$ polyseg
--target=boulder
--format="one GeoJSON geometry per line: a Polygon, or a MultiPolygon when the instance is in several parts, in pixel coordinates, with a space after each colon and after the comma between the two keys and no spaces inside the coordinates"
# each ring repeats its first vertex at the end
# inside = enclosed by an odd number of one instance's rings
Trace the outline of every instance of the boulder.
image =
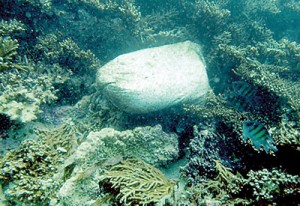
{"type": "Polygon", "coordinates": [[[114,105],[121,110],[130,113],[140,114],[152,112],[184,104],[201,104],[205,98],[207,93],[210,88],[207,75],[205,62],[199,45],[189,41],[179,43],[141,50],[121,55],[106,64],[98,70],[97,77],[97,83],[103,90],[104,96],[114,105]]]}

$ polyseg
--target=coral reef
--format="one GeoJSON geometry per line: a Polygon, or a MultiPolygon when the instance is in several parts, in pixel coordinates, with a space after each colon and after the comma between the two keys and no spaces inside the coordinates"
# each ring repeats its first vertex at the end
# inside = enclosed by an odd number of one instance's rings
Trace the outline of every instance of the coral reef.
{"type": "Polygon", "coordinates": [[[106,184],[110,185],[111,189],[118,192],[116,199],[121,203],[128,205],[134,205],[136,204],[145,206],[151,204],[157,204],[164,205],[167,197],[173,195],[175,183],[167,180],[165,176],[157,169],[148,164],[143,161],[136,159],[129,158],[107,170],[105,170],[103,175],[101,175],[100,180],[101,184],[106,184]]]}
{"type": "Polygon", "coordinates": [[[241,144],[239,140],[228,137],[223,136],[219,134],[214,133],[214,129],[215,129],[213,125],[195,125],[193,135],[195,136],[191,140],[189,144],[187,158],[188,162],[183,169],[185,175],[188,181],[192,182],[200,176],[210,178],[215,175],[215,171],[214,162],[217,160],[231,167],[236,169],[244,167],[244,163],[243,156],[236,148],[239,144],[241,144]]]}
{"type": "MultiPolygon", "coordinates": [[[[35,63],[28,59],[26,55],[22,57],[18,54],[19,44],[17,40],[13,40],[9,35],[4,37],[0,37],[0,70],[1,74],[0,99],[1,104],[0,109],[0,113],[5,114],[10,117],[11,120],[17,120],[21,122],[27,122],[37,118],[37,113],[41,112],[40,107],[41,104],[50,102],[56,100],[54,84],[62,82],[66,80],[57,78],[57,72],[52,72],[52,76],[48,71],[56,66],[48,66],[41,63],[35,63]]],[[[14,33],[25,32],[20,22],[13,20],[7,22],[1,21],[1,27],[2,25],[1,33],[14,36],[14,33]]]]}
{"type": "Polygon", "coordinates": [[[41,104],[51,102],[57,99],[55,95],[55,90],[53,84],[55,76],[51,76],[44,74],[40,74],[36,69],[28,71],[20,71],[16,70],[4,72],[3,71],[0,77],[2,83],[0,89],[1,94],[0,99],[1,104],[0,108],[0,112],[9,116],[11,120],[17,120],[21,122],[27,122],[36,119],[39,112],[41,112],[40,107],[41,104]]]}
{"type": "Polygon", "coordinates": [[[139,158],[152,165],[161,166],[165,165],[178,158],[178,142],[176,134],[168,134],[163,131],[160,125],[153,127],[140,127],[130,130],[120,132],[110,128],[105,128],[97,132],[91,132],[87,137],[77,148],[74,154],[65,160],[64,165],[57,175],[57,178],[66,180],[58,192],[59,202],[69,205],[81,205],[90,202],[86,205],[92,204],[100,198],[97,192],[97,180],[99,181],[100,175],[106,167],[113,166],[124,159],[126,157],[132,157],[139,158]]]}
{"type": "Polygon", "coordinates": [[[291,175],[277,169],[268,170],[264,169],[259,171],[250,171],[247,176],[246,184],[251,187],[253,193],[252,194],[255,201],[264,202],[275,202],[282,198],[285,198],[289,196],[295,196],[299,195],[300,181],[299,176],[295,175],[291,175]]]}
{"type": "Polygon", "coordinates": [[[125,157],[127,156],[138,157],[152,165],[159,166],[166,165],[178,157],[178,138],[176,134],[171,134],[165,133],[160,125],[157,125],[153,127],[148,126],[144,127],[137,127],[132,130],[118,131],[111,128],[105,128],[97,132],[90,132],[85,141],[78,146],[76,152],[70,160],[80,162],[84,160],[85,164],[93,164],[97,161],[114,156],[121,156],[125,157]]]}
{"type": "Polygon", "coordinates": [[[100,62],[98,58],[89,50],[86,51],[81,49],[71,38],[65,38],[59,33],[53,33],[38,37],[37,43],[35,46],[35,58],[48,64],[56,64],[63,69],[64,73],[59,76],[67,78],[67,80],[60,84],[56,84],[55,87],[58,91],[57,95],[60,101],[66,101],[74,105],[83,95],[88,95],[91,91],[95,76],[95,70],[100,66],[100,62]]]}
{"type": "Polygon", "coordinates": [[[9,36],[7,37],[1,37],[0,35],[0,72],[7,70],[15,69],[20,70],[30,69],[31,67],[26,65],[22,65],[22,63],[16,63],[17,50],[19,46],[18,41],[16,40],[12,40],[9,36]]]}
{"type": "MultiPolygon", "coordinates": [[[[299,91],[300,47],[299,1],[248,0],[242,1],[183,0],[153,1],[132,0],[128,1],[116,0],[70,0],[64,1],[42,0],[1,1],[0,20],[0,115],[2,122],[0,128],[0,184],[0,204],[11,205],[75,205],[143,204],[140,200],[130,199],[134,194],[127,191],[140,183],[130,185],[124,189],[125,179],[118,179],[118,172],[126,176],[142,167],[141,174],[147,176],[149,171],[158,175],[158,182],[168,187],[160,187],[154,183],[148,188],[166,189],[173,194],[174,183],[165,179],[162,174],[148,165],[171,167],[170,163],[186,152],[184,160],[188,163],[181,171],[187,182],[182,177],[180,182],[186,192],[180,197],[181,205],[295,205],[299,203],[299,168],[291,161],[299,159],[300,143],[300,95],[299,91]],[[100,91],[94,92],[95,71],[101,64],[121,54],[140,49],[184,40],[191,40],[202,45],[207,65],[207,70],[213,91],[204,106],[186,105],[184,114],[178,113],[174,116],[128,116],[112,107],[103,97],[100,91]],[[243,141],[243,123],[260,121],[274,141],[274,154],[259,153],[258,148],[266,142],[243,141]],[[241,83],[248,86],[244,94],[235,86],[241,83]],[[103,186],[116,193],[107,193],[98,187],[100,179],[103,186]],[[47,129],[33,126],[42,122],[47,124],[47,129]],[[132,166],[134,170],[127,170],[126,164],[132,166]],[[128,156],[142,159],[133,159],[128,156]]],[[[144,205],[159,203],[155,200],[145,200],[144,205]]],[[[175,194],[180,190],[175,187],[175,194]]]]}
{"type": "MultiPolygon", "coordinates": [[[[55,194],[62,184],[62,180],[53,178],[53,175],[57,172],[59,167],[63,162],[64,158],[74,152],[74,148],[82,137],[78,124],[76,126],[73,122],[69,121],[60,127],[52,130],[39,129],[36,133],[41,140],[28,139],[22,142],[20,146],[17,148],[8,152],[0,162],[0,180],[6,199],[11,203],[20,204],[22,203],[40,205],[48,204],[51,202],[55,202],[57,198],[55,194]]],[[[31,127],[32,130],[35,127],[31,127]]]]}
{"type": "Polygon", "coordinates": [[[36,204],[47,201],[50,190],[56,187],[55,181],[51,180],[51,173],[55,169],[52,158],[50,154],[51,148],[43,143],[32,140],[27,140],[22,142],[21,146],[17,149],[9,152],[1,161],[0,177],[1,181],[4,186],[4,192],[7,200],[12,202],[19,203],[23,202],[28,203],[34,203],[36,204]],[[48,181],[44,181],[47,179],[48,177],[48,181]]]}
{"type": "Polygon", "coordinates": [[[1,20],[0,25],[0,36],[4,37],[7,36],[11,36],[16,37],[21,34],[26,30],[25,27],[25,26],[22,22],[15,19],[10,19],[9,21],[1,20]]]}
{"type": "Polygon", "coordinates": [[[206,180],[202,179],[200,183],[193,185],[188,188],[188,194],[191,195],[190,199],[192,204],[200,205],[208,201],[208,200],[212,200],[218,203],[218,205],[234,205],[238,204],[247,205],[252,205],[256,203],[278,205],[289,202],[292,205],[297,203],[297,195],[299,195],[299,186],[300,188],[299,176],[295,175],[291,175],[276,169],[269,170],[265,169],[256,171],[248,171],[246,179],[240,173],[233,174],[230,169],[224,166],[219,162],[215,160],[215,168],[218,174],[214,180],[206,180]]]}
{"type": "Polygon", "coordinates": [[[83,123],[91,131],[95,131],[99,130],[103,128],[111,127],[117,130],[122,130],[128,127],[128,116],[124,113],[120,111],[107,100],[103,96],[101,90],[88,96],[84,96],[73,108],[72,117],[83,123]]]}

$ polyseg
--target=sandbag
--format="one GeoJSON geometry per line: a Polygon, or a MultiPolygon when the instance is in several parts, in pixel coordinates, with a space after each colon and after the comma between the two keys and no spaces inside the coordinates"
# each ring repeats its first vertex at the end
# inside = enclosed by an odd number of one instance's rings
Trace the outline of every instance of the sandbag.
{"type": "Polygon", "coordinates": [[[199,45],[189,41],[179,43],[141,50],[121,55],[106,64],[98,70],[97,77],[97,82],[99,86],[103,91],[104,96],[114,105],[121,110],[130,113],[140,114],[152,112],[184,104],[201,104],[210,88],[206,71],[204,59],[199,45]]]}

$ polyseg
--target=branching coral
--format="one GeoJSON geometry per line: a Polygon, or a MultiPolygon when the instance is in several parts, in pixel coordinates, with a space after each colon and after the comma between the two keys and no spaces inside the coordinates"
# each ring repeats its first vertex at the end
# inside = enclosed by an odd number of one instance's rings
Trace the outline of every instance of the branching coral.
{"type": "Polygon", "coordinates": [[[80,71],[85,72],[93,71],[99,67],[100,63],[94,54],[89,50],[86,51],[81,49],[71,38],[64,39],[60,34],[51,33],[50,34],[43,36],[38,37],[38,42],[35,47],[38,58],[41,58],[47,62],[52,63],[57,63],[61,65],[59,66],[65,67],[69,67],[72,71],[76,73],[80,73],[80,71]]]}
{"type": "Polygon", "coordinates": [[[82,138],[82,135],[79,130],[79,126],[74,124],[72,121],[68,121],[60,127],[49,131],[49,130],[44,131],[40,130],[34,132],[42,139],[39,141],[29,139],[22,142],[18,149],[9,151],[4,158],[0,160],[0,183],[5,187],[3,187],[6,198],[12,202],[17,203],[22,203],[40,205],[47,205],[53,199],[55,199],[55,193],[61,185],[61,180],[52,178],[57,171],[58,166],[62,163],[65,157],[73,152],[78,140],[82,138]]]}
{"type": "Polygon", "coordinates": [[[101,177],[100,182],[104,183],[108,183],[112,189],[118,191],[118,195],[116,197],[120,203],[127,205],[133,205],[138,204],[143,206],[155,203],[163,203],[166,197],[173,195],[175,183],[166,179],[162,172],[141,160],[129,158],[114,166],[110,169],[105,171],[101,177]]]}
{"type": "Polygon", "coordinates": [[[41,131],[40,130],[39,135],[43,140],[53,151],[53,152],[57,152],[60,154],[55,158],[58,158],[66,154],[70,154],[75,151],[74,150],[74,149],[81,140],[83,138],[82,125],[78,123],[77,124],[73,121],[70,119],[68,119],[59,127],[55,129],[48,131],[41,131]]]}
{"type": "Polygon", "coordinates": [[[0,36],[15,36],[19,33],[21,33],[25,31],[25,25],[21,22],[15,19],[12,19],[8,21],[2,20],[1,19],[0,26],[0,36]]]}
{"type": "Polygon", "coordinates": [[[60,84],[56,84],[56,88],[60,91],[56,94],[60,98],[64,98],[64,101],[68,101],[74,104],[80,97],[89,93],[91,89],[91,84],[94,82],[95,70],[100,67],[100,62],[98,58],[89,50],[83,50],[70,38],[65,39],[62,35],[51,33],[44,36],[40,36],[35,47],[35,53],[36,59],[38,59],[49,64],[55,64],[64,70],[64,76],[69,78],[66,81],[60,84]]]}
{"type": "Polygon", "coordinates": [[[293,197],[299,195],[299,186],[300,188],[299,176],[295,175],[291,175],[276,169],[269,170],[265,169],[256,171],[249,171],[246,178],[239,174],[233,174],[230,169],[222,165],[220,162],[216,161],[215,167],[218,174],[216,178],[212,180],[204,180],[200,183],[191,187],[191,199],[200,203],[201,202],[212,199],[224,205],[233,205],[237,204],[250,205],[255,204],[259,202],[260,204],[277,203],[290,201],[293,205],[293,197]],[[290,200],[284,198],[292,197],[290,200]],[[201,196],[199,197],[194,197],[193,195],[201,196]]]}
{"type": "Polygon", "coordinates": [[[26,65],[22,65],[21,63],[16,63],[17,50],[19,46],[18,42],[17,40],[13,40],[9,37],[1,37],[0,35],[0,72],[7,70],[14,69],[29,69],[30,67],[26,65]]]}
{"type": "Polygon", "coordinates": [[[47,181],[44,180],[50,179],[51,171],[53,172],[55,170],[50,152],[50,148],[46,145],[36,141],[32,140],[25,140],[18,149],[11,151],[1,160],[0,165],[0,179],[3,185],[5,185],[5,194],[7,199],[14,202],[29,202],[38,204],[43,201],[46,201],[50,188],[55,187],[55,182],[51,180],[47,181]],[[7,183],[12,183],[8,185],[7,183]]]}
{"type": "Polygon", "coordinates": [[[300,185],[300,180],[299,176],[295,175],[295,176],[291,175],[277,169],[273,169],[270,171],[265,169],[258,171],[250,171],[247,175],[248,177],[247,181],[247,185],[251,187],[253,192],[252,194],[256,201],[264,201],[273,202],[280,198],[284,198],[288,196],[295,196],[299,195],[300,185]]]}
{"type": "Polygon", "coordinates": [[[131,22],[133,18],[135,23],[136,22],[137,22],[140,16],[140,13],[137,8],[134,4],[135,0],[124,1],[118,0],[103,1],[95,0],[68,0],[69,3],[74,4],[78,4],[80,3],[93,8],[97,9],[98,12],[109,14],[109,13],[114,15],[117,16],[123,16],[129,19],[127,21],[131,22]]]}
{"type": "Polygon", "coordinates": [[[225,122],[228,126],[233,128],[233,131],[239,134],[242,132],[241,123],[242,122],[249,119],[254,119],[258,117],[256,115],[249,112],[240,112],[228,105],[222,96],[217,96],[211,91],[206,100],[205,105],[185,105],[184,110],[188,113],[193,114],[198,118],[207,122],[213,121],[211,122],[218,121],[225,122]]]}
{"type": "Polygon", "coordinates": [[[18,40],[12,40],[12,39],[8,37],[6,38],[0,37],[0,71],[5,70],[11,69],[13,60],[17,54],[16,49],[17,49],[19,45],[17,41],[18,40]]]}
{"type": "MultiPolygon", "coordinates": [[[[53,68],[59,69],[54,66],[47,66],[41,63],[34,64],[25,54],[23,58],[18,54],[19,44],[17,40],[13,40],[9,35],[4,37],[0,37],[0,71],[1,73],[0,78],[1,82],[0,89],[0,113],[6,114],[13,120],[18,120],[22,122],[27,122],[36,119],[37,115],[40,111],[40,105],[44,103],[48,103],[56,99],[54,84],[65,81],[65,79],[56,78],[58,77],[55,72],[49,73],[48,71],[53,68]]],[[[23,31],[23,29],[18,21],[13,21],[6,22],[2,21],[0,31],[5,34],[9,34],[13,36],[15,32],[23,31]]]]}
{"type": "Polygon", "coordinates": [[[44,74],[40,74],[33,70],[29,72],[23,71],[19,72],[16,70],[11,71],[4,72],[0,77],[1,82],[0,93],[0,100],[1,104],[0,108],[0,112],[5,114],[9,116],[12,120],[18,120],[22,122],[27,122],[35,119],[38,117],[36,116],[40,111],[40,105],[44,103],[50,102],[56,99],[55,90],[52,85],[53,84],[52,79],[55,76],[49,76],[44,74]]]}

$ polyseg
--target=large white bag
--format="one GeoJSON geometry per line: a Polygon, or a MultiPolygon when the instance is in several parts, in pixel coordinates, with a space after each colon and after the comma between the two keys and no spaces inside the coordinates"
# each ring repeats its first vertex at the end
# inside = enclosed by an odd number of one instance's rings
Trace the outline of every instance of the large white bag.
{"type": "Polygon", "coordinates": [[[125,112],[138,114],[156,111],[186,103],[197,104],[202,103],[209,89],[210,89],[204,61],[199,45],[188,41],[154,48],[145,49],[134,52],[121,55],[109,62],[98,70],[97,77],[97,83],[103,88],[103,92],[107,99],[111,101],[116,107],[125,112]]]}

